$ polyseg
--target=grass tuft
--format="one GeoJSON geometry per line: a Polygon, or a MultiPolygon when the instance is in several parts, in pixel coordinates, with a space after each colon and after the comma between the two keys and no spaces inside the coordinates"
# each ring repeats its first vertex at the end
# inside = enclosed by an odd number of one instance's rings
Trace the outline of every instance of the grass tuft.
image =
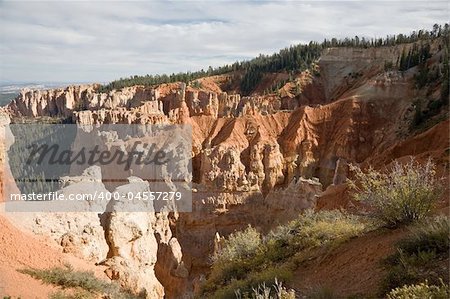
{"type": "Polygon", "coordinates": [[[57,267],[49,269],[22,269],[17,271],[31,276],[42,281],[47,284],[58,286],[64,289],[70,289],[71,292],[58,292],[52,295],[54,299],[61,298],[71,299],[86,298],[96,298],[101,295],[104,298],[114,298],[123,299],[142,298],[141,294],[137,296],[127,291],[121,289],[117,284],[104,281],[95,277],[94,272],[80,271],[75,271],[71,265],[67,265],[64,267],[57,267]]]}

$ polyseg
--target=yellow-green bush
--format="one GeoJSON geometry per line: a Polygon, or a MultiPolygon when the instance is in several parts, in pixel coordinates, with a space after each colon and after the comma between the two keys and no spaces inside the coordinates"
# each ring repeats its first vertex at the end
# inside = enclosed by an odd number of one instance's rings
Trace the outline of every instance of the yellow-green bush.
{"type": "Polygon", "coordinates": [[[359,167],[351,166],[351,170],[355,173],[355,179],[349,181],[350,186],[356,191],[354,197],[356,200],[365,201],[371,204],[376,210],[376,216],[383,221],[389,226],[396,226],[402,223],[406,223],[422,219],[429,213],[432,208],[434,203],[439,199],[442,189],[439,181],[435,176],[435,165],[429,160],[426,164],[421,164],[412,159],[409,163],[403,164],[394,161],[391,171],[387,173],[382,173],[369,168],[367,172],[363,172],[359,167]]]}
{"type": "Polygon", "coordinates": [[[429,286],[427,282],[414,285],[407,285],[392,290],[387,296],[388,299],[448,299],[450,296],[449,286],[442,283],[440,286],[430,285],[429,286]]]}
{"type": "Polygon", "coordinates": [[[232,234],[226,239],[220,252],[215,254],[212,258],[215,263],[224,263],[239,260],[246,259],[254,255],[261,243],[261,235],[256,229],[249,226],[246,230],[237,232],[232,234]]]}
{"type": "Polygon", "coordinates": [[[325,286],[321,286],[321,287],[316,288],[309,292],[306,296],[307,299],[333,299],[338,297],[334,290],[330,288],[325,286]]]}
{"type": "Polygon", "coordinates": [[[228,283],[217,288],[213,291],[208,293],[203,293],[203,296],[207,298],[234,298],[237,292],[242,294],[243,298],[252,298],[253,289],[257,288],[259,286],[264,284],[268,285],[274,281],[275,279],[281,282],[283,281],[285,282],[291,280],[293,274],[292,269],[289,265],[282,265],[278,267],[269,267],[265,269],[257,271],[250,271],[246,277],[242,279],[233,279],[228,283]]]}
{"type": "Polygon", "coordinates": [[[82,289],[75,289],[74,291],[69,293],[61,291],[58,291],[54,293],[49,296],[49,299],[95,299],[98,297],[97,295],[82,289]]]}
{"type": "Polygon", "coordinates": [[[275,279],[275,283],[271,286],[264,283],[259,284],[256,288],[255,286],[250,293],[243,293],[239,290],[235,290],[236,299],[292,299],[296,298],[294,289],[289,290],[282,285],[282,283],[275,279]]]}
{"type": "Polygon", "coordinates": [[[69,264],[64,267],[57,267],[49,269],[23,269],[18,271],[29,275],[36,279],[42,280],[44,283],[58,286],[64,289],[69,289],[69,293],[57,292],[52,295],[52,298],[66,298],[70,299],[87,298],[85,299],[102,297],[103,298],[132,299],[145,298],[145,292],[139,295],[135,295],[125,290],[122,290],[117,284],[104,281],[95,277],[94,272],[82,271],[75,271],[69,264]]]}

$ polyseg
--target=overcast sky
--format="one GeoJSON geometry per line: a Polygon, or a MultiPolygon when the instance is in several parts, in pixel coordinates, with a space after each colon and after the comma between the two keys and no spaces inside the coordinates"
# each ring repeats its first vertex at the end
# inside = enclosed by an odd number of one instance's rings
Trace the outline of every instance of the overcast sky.
{"type": "Polygon", "coordinates": [[[449,13],[449,2],[413,1],[394,2],[356,1],[346,2],[262,1],[233,2],[205,1],[123,2],[99,1],[94,3],[84,2],[22,2],[0,1],[0,81],[103,82],[135,74],[146,74],[167,73],[200,69],[254,57],[260,53],[269,54],[292,44],[308,42],[312,40],[321,41],[325,38],[353,36],[379,37],[387,34],[406,33],[423,28],[430,29],[434,23],[448,23],[449,13]]]}

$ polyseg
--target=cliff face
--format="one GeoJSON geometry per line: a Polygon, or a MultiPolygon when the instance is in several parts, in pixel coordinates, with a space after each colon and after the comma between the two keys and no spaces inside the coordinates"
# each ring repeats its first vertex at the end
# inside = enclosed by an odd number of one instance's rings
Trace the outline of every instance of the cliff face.
{"type": "MultiPolygon", "coordinates": [[[[349,200],[345,185],[349,163],[358,163],[382,168],[393,160],[410,155],[421,157],[431,156],[437,159],[441,168],[448,166],[448,160],[443,159],[448,143],[448,125],[439,124],[421,135],[413,136],[409,132],[409,125],[413,119],[415,99],[431,94],[435,99],[441,83],[428,90],[415,88],[416,67],[405,72],[385,71],[386,61],[395,63],[404,46],[369,49],[355,49],[339,48],[325,50],[317,65],[319,75],[307,72],[298,75],[294,83],[287,83],[277,94],[242,97],[238,94],[222,90],[224,77],[201,78],[202,88],[194,88],[183,83],[173,83],[152,87],[135,86],[100,94],[96,85],[74,86],[63,89],[44,91],[23,91],[8,107],[12,116],[49,116],[67,118],[84,125],[109,123],[136,124],[182,123],[192,125],[193,213],[150,213],[136,217],[131,214],[111,213],[96,226],[104,235],[93,233],[83,245],[75,245],[85,257],[104,261],[109,277],[137,290],[144,288],[150,295],[158,297],[165,293],[168,298],[178,298],[185,294],[192,294],[208,270],[208,256],[213,252],[215,240],[249,224],[265,230],[293,218],[305,208],[348,207],[349,200]],[[89,255],[94,247],[102,248],[99,256],[89,255]],[[301,92],[291,92],[295,84],[301,92]],[[433,137],[434,143],[422,141],[433,137]]],[[[65,248],[77,241],[77,237],[63,237],[57,232],[58,237],[52,236],[65,248]]],[[[431,50],[433,56],[431,64],[437,65],[442,52],[433,44],[431,50]]],[[[74,231],[78,236],[84,232],[74,231]]],[[[118,188],[132,188],[128,185],[118,188]]]]}
{"type": "Polygon", "coordinates": [[[22,90],[19,96],[14,99],[8,106],[14,116],[32,116],[30,117],[43,116],[72,117],[74,111],[87,110],[112,109],[120,107],[130,108],[140,106],[143,101],[149,99],[155,99],[155,90],[138,87],[125,88],[122,90],[109,93],[98,93],[99,84],[70,86],[63,89],[41,90],[22,90]]]}
{"type": "Polygon", "coordinates": [[[147,118],[154,115],[160,117],[162,121],[179,121],[184,111],[186,117],[202,115],[216,117],[233,117],[260,112],[265,114],[280,110],[280,100],[273,97],[245,97],[241,99],[239,94],[228,94],[222,91],[218,92],[207,90],[196,90],[188,87],[183,83],[162,85],[155,88],[139,86],[127,87],[120,90],[114,90],[108,93],[98,92],[99,84],[88,85],[70,86],[64,89],[42,90],[23,90],[8,106],[12,116],[39,117],[39,116],[69,118],[78,123],[88,124],[117,123],[147,123],[151,124],[157,122],[159,118],[147,118]]]}

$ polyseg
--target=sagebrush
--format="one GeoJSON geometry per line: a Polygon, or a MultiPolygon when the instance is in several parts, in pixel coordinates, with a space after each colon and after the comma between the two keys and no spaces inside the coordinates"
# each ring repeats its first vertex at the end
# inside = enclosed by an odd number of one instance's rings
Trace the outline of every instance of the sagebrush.
{"type": "Polygon", "coordinates": [[[53,298],[68,298],[72,299],[85,298],[97,298],[100,296],[103,298],[132,299],[145,298],[145,294],[135,295],[128,291],[121,289],[117,284],[108,282],[97,278],[93,272],[85,271],[77,271],[70,265],[65,265],[65,267],[56,267],[49,269],[25,269],[19,270],[19,272],[30,275],[34,278],[41,280],[45,283],[61,287],[63,289],[68,289],[72,292],[65,293],[60,291],[52,295],[53,298]]]}
{"type": "Polygon", "coordinates": [[[431,210],[436,201],[440,198],[442,192],[441,182],[436,177],[435,164],[429,160],[424,165],[412,159],[404,165],[394,161],[391,171],[383,173],[370,168],[365,172],[357,166],[351,165],[351,169],[355,174],[355,180],[349,180],[350,187],[355,190],[354,198],[359,201],[364,201],[370,203],[375,209],[375,216],[387,224],[386,225],[395,227],[403,223],[408,223],[425,218],[431,210]]]}
{"type": "Polygon", "coordinates": [[[236,299],[292,299],[296,298],[294,289],[289,290],[283,286],[282,282],[275,278],[275,283],[271,286],[269,286],[264,282],[256,287],[253,287],[251,293],[242,293],[240,289],[235,290],[236,299]]]}
{"type": "Polygon", "coordinates": [[[416,298],[419,299],[423,298],[438,299],[449,299],[450,295],[449,287],[443,283],[439,286],[433,285],[429,285],[428,282],[418,284],[414,285],[407,285],[392,290],[387,296],[388,299],[412,299],[416,298]]]}

